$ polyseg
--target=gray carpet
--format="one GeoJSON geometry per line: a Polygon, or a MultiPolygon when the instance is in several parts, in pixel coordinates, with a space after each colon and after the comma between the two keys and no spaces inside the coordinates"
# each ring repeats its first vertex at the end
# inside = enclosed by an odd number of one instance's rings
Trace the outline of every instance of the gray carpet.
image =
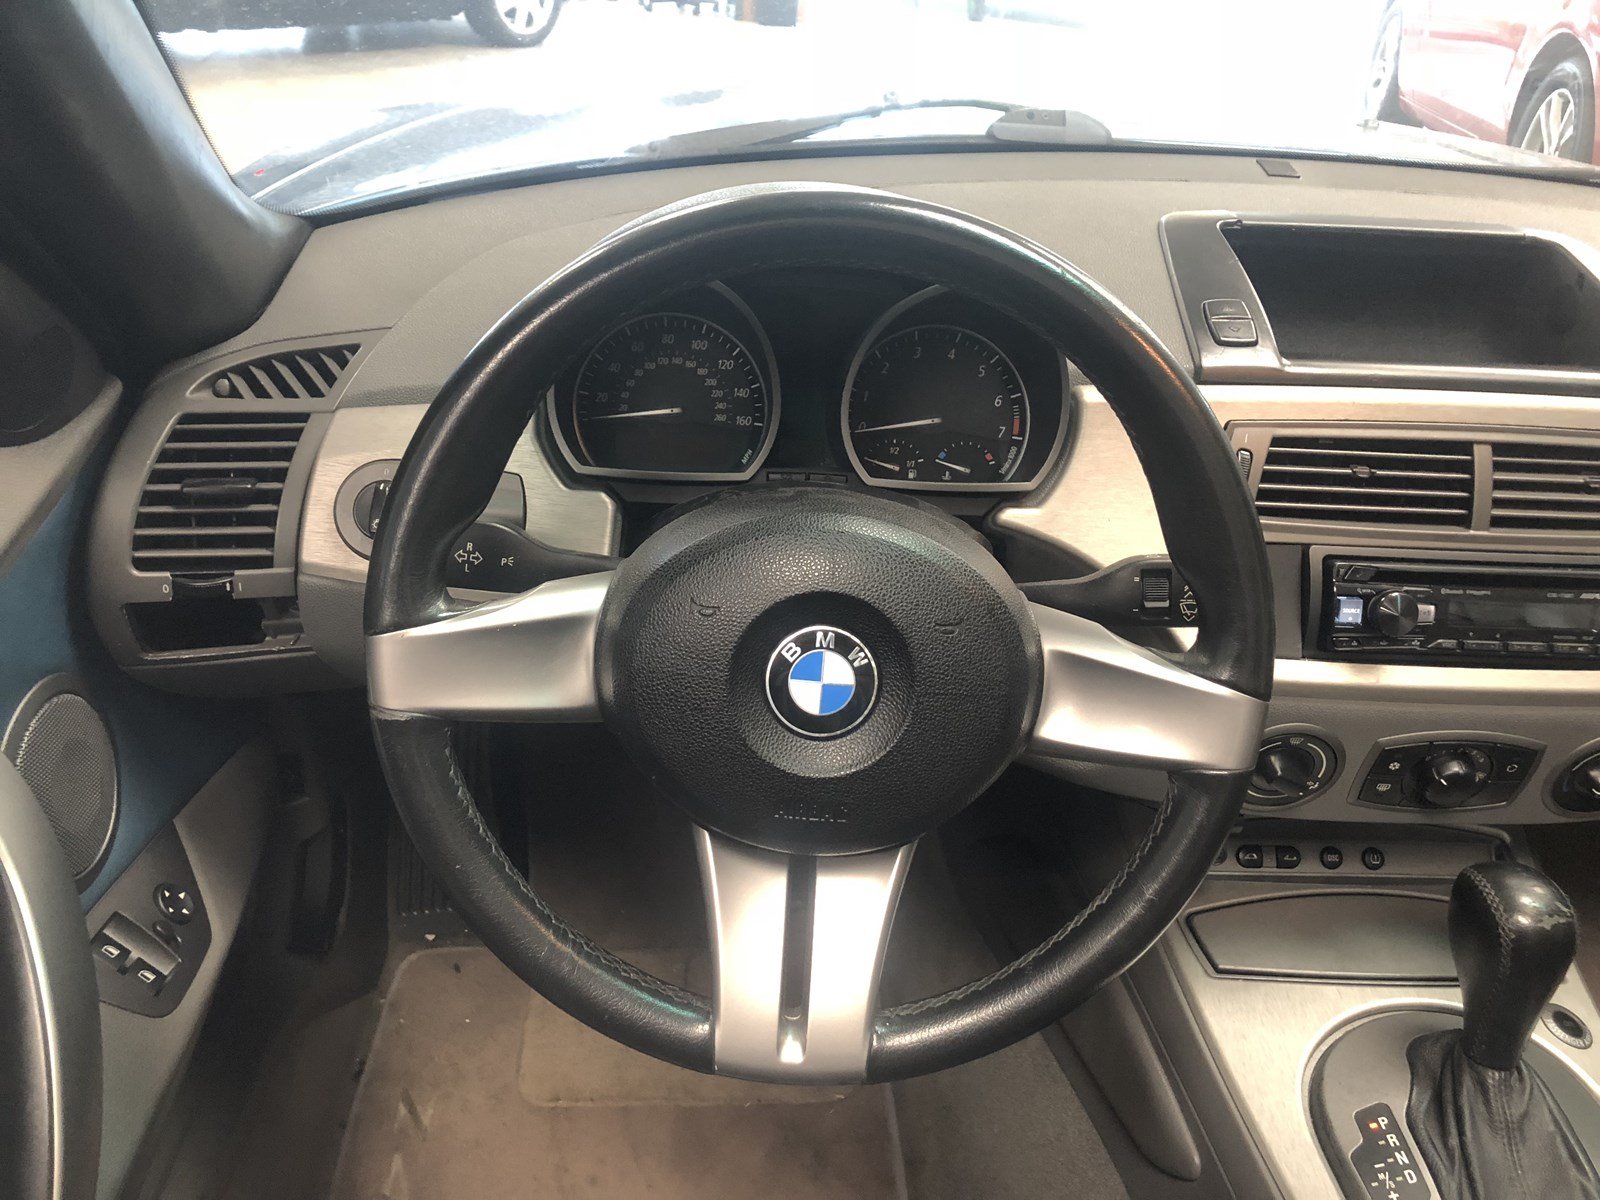
{"type": "MultiPolygon", "coordinates": [[[[988,1057],[951,1070],[894,1085],[895,1105],[909,1196],[917,1200],[1127,1200],[1127,1192],[1096,1131],[1042,1036],[1036,1036],[988,1057]]],[[[997,964],[959,903],[936,843],[929,840],[919,848],[894,929],[884,983],[886,1003],[933,994],[987,974],[997,964]]]]}
{"type": "MultiPolygon", "coordinates": [[[[529,1197],[538,1200],[620,1200],[634,1197],[792,1200],[905,1200],[889,1092],[884,1088],[796,1088],[713,1078],[658,1062],[597,1035],[539,998],[480,947],[421,951],[407,960],[394,979],[349,1125],[333,1193],[336,1200],[529,1197]]],[[[658,952],[629,955],[643,966],[667,972],[658,952]]]]}

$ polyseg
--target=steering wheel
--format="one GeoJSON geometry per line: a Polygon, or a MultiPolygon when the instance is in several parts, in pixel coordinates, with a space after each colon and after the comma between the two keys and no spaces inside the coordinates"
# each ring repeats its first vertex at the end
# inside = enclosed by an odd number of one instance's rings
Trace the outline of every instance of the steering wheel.
{"type": "Polygon", "coordinates": [[[943,207],[866,189],[802,184],[735,189],[672,205],[621,230],[530,293],[475,347],[428,410],[398,469],[372,560],[366,600],[369,695],[377,744],[392,793],[421,855],[485,945],[533,988],[584,1023],[636,1049],[693,1069],[777,1081],[883,1081],[939,1070],[1001,1048],[1045,1027],[1132,963],[1181,911],[1235,821],[1261,734],[1272,671],[1272,610],[1263,538],[1222,430],[1180,366],[1138,320],[1067,262],[1015,234],[943,207]],[[1095,381],[1126,427],[1143,465],[1173,560],[1199,598],[1203,618],[1192,649],[1168,656],[1135,646],[1086,618],[1029,603],[972,530],[938,511],[834,486],[729,489],[673,518],[612,570],[553,580],[513,598],[465,609],[446,594],[446,554],[487,503],[502,463],[551,382],[597,335],[683,289],[755,269],[864,268],[955,288],[1014,317],[1054,344],[1095,381]],[[693,819],[715,960],[713,997],[672,986],[619,959],[566,924],[514,868],[482,821],[452,750],[451,721],[605,722],[656,788],[693,819]],[[985,978],[911,1004],[879,1010],[877,986],[898,897],[916,841],[976,798],[1021,753],[1165,769],[1171,783],[1146,836],[1106,889],[1045,942],[985,978]]]}

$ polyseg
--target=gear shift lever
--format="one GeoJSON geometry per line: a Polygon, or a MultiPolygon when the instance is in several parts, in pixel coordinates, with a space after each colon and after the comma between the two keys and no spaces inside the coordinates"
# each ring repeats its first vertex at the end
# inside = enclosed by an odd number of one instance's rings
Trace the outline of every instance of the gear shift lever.
{"type": "Polygon", "coordinates": [[[1523,1062],[1522,1054],[1537,1018],[1572,962],[1576,947],[1576,924],[1570,902],[1553,882],[1533,869],[1512,863],[1485,863],[1463,869],[1452,887],[1449,915],[1450,942],[1463,994],[1465,1027],[1417,1037],[1407,1051],[1413,1081],[1406,1117],[1443,1200],[1600,1200],[1600,1179],[1547,1085],[1523,1062]]]}
{"type": "Polygon", "coordinates": [[[1493,1070],[1510,1071],[1521,1062],[1523,1049],[1540,1013],[1573,961],[1576,949],[1576,922],[1570,903],[1558,887],[1541,873],[1517,864],[1500,862],[1470,866],[1459,874],[1452,889],[1449,914],[1450,943],[1464,998],[1463,1052],[1474,1063],[1493,1070]]]}

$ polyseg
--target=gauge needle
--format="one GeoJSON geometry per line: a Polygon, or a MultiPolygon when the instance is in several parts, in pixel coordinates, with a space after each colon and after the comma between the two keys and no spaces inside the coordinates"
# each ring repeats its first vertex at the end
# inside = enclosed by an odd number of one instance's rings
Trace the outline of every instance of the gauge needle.
{"type": "Polygon", "coordinates": [[[608,414],[601,414],[585,418],[589,421],[593,421],[632,418],[641,418],[680,414],[684,411],[682,407],[665,407],[653,409],[619,412],[608,414]]]}
{"type": "Polygon", "coordinates": [[[935,460],[940,466],[958,471],[964,474],[969,474],[973,473],[971,468],[964,466],[940,458],[935,460]]]}
{"type": "Polygon", "coordinates": [[[864,458],[863,461],[869,464],[878,466],[882,468],[897,472],[902,470],[901,465],[885,461],[872,458],[864,458]]]}
{"type": "Polygon", "coordinates": [[[855,429],[852,433],[863,434],[911,428],[938,425],[942,424],[942,418],[938,417],[929,418],[855,429]]]}

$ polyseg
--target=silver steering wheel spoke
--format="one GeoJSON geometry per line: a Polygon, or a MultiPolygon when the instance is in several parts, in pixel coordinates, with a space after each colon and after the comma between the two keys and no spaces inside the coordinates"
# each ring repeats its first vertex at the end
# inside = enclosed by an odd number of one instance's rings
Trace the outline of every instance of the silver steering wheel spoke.
{"type": "Polygon", "coordinates": [[[372,707],[392,712],[481,721],[583,722],[600,720],[595,668],[595,646],[600,610],[612,580],[611,571],[549,581],[533,590],[413,628],[370,636],[367,640],[369,697],[372,707]]]}
{"type": "Polygon", "coordinates": [[[1249,769],[1256,761],[1267,703],[1191,673],[1169,659],[1117,636],[1093,620],[1034,603],[1031,607],[1042,639],[1044,677],[1040,708],[1026,751],[1037,756],[1167,770],[1235,771],[1249,769]]]}
{"type": "Polygon", "coordinates": [[[715,960],[714,1049],[716,1071],[741,1077],[782,1081],[854,1082],[863,1079],[884,956],[913,845],[861,854],[817,857],[781,854],[736,842],[701,828],[696,837],[715,960]]]}

